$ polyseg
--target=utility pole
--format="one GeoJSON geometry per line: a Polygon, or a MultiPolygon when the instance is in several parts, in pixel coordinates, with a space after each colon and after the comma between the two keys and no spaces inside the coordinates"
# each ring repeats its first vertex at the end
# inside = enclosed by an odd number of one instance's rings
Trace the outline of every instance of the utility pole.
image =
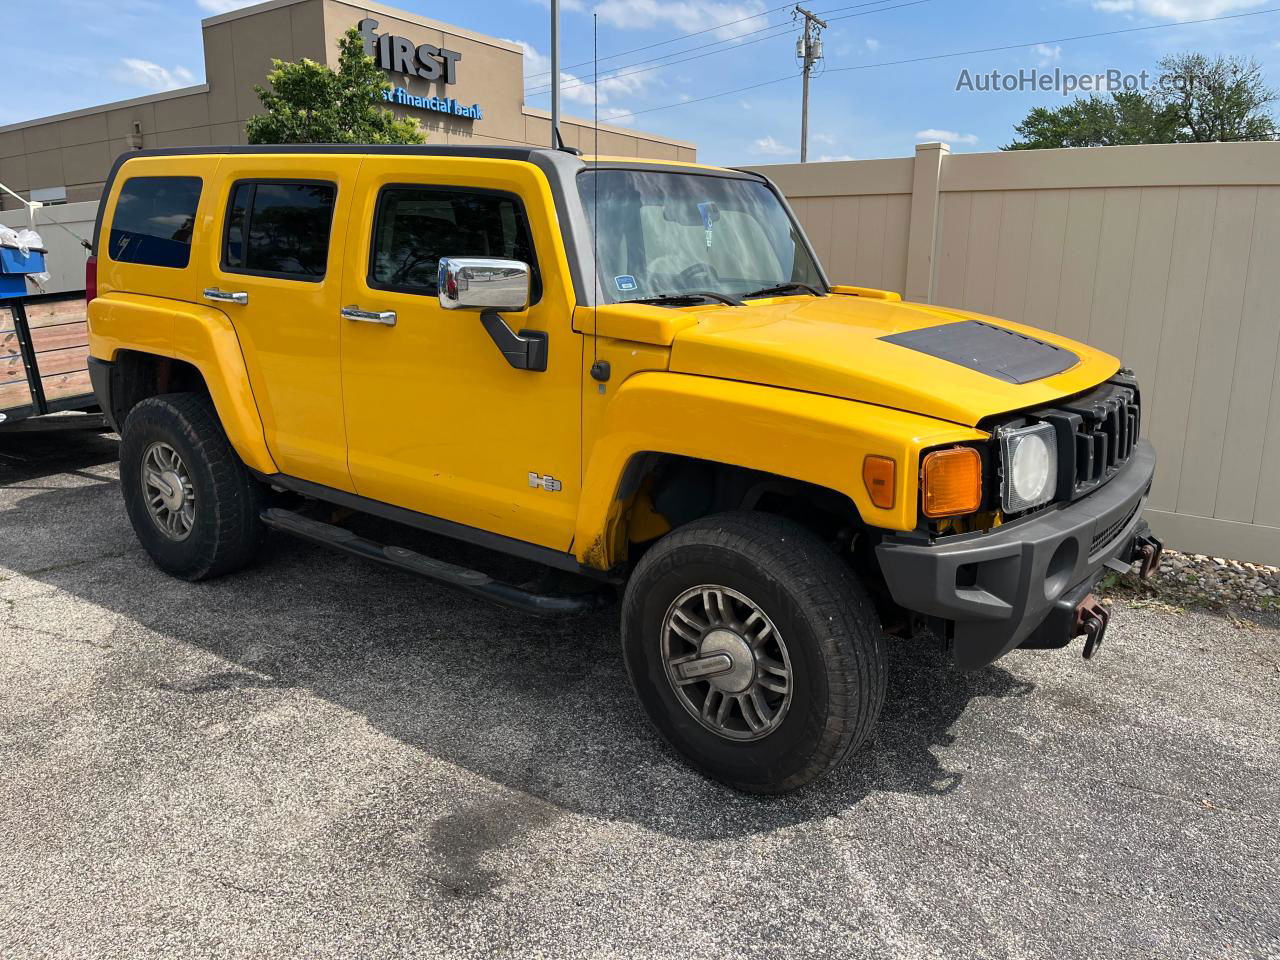
{"type": "Polygon", "coordinates": [[[551,148],[559,149],[562,144],[560,133],[560,31],[559,0],[550,0],[551,18],[551,42],[550,46],[551,70],[551,148]]]}
{"type": "Polygon", "coordinates": [[[809,85],[813,65],[822,58],[821,30],[828,27],[827,22],[819,18],[809,10],[797,4],[794,13],[804,17],[804,29],[802,37],[797,40],[797,56],[802,60],[803,81],[801,147],[801,163],[807,162],[809,97],[809,85]]]}

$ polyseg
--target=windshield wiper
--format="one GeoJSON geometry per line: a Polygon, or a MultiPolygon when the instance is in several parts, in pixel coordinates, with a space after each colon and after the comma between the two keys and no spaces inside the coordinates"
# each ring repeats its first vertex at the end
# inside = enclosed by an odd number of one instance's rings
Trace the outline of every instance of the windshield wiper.
{"type": "Polygon", "coordinates": [[[673,305],[678,304],[693,305],[710,300],[733,306],[743,306],[742,301],[727,295],[712,291],[689,291],[691,292],[663,294],[621,301],[623,303],[633,303],[663,305],[673,305]]]}
{"type": "Polygon", "coordinates": [[[799,291],[806,292],[816,297],[826,296],[817,289],[807,284],[799,282],[788,282],[766,287],[743,295],[743,299],[760,298],[781,294],[791,291],[799,291]]]}

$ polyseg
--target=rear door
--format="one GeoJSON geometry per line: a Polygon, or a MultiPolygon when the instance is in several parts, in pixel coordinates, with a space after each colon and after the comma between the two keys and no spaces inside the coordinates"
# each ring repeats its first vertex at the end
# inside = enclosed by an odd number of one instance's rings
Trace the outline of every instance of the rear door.
{"type": "Polygon", "coordinates": [[[361,160],[360,155],[248,155],[224,157],[212,186],[218,198],[205,256],[202,297],[228,315],[239,337],[269,450],[282,473],[346,491],[353,491],[348,469],[340,368],[340,299],[344,246],[340,239],[347,223],[361,160]]]}

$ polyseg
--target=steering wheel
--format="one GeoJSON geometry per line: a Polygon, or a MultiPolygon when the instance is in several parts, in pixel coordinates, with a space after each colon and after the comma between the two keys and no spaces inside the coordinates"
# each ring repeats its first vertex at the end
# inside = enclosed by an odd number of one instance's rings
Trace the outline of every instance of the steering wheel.
{"type": "Polygon", "coordinates": [[[681,271],[677,276],[682,285],[692,286],[697,285],[709,286],[714,289],[720,279],[717,270],[711,265],[704,262],[696,262],[681,271]]]}

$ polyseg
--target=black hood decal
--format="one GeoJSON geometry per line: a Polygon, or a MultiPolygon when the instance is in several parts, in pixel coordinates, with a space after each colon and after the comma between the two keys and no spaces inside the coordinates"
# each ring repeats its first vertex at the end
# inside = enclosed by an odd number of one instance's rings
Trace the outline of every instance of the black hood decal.
{"type": "Polygon", "coordinates": [[[1076,354],[1066,349],[1020,333],[976,320],[967,320],[886,336],[880,340],[945,360],[1009,383],[1022,384],[1042,379],[1068,370],[1081,360],[1076,354]]]}

